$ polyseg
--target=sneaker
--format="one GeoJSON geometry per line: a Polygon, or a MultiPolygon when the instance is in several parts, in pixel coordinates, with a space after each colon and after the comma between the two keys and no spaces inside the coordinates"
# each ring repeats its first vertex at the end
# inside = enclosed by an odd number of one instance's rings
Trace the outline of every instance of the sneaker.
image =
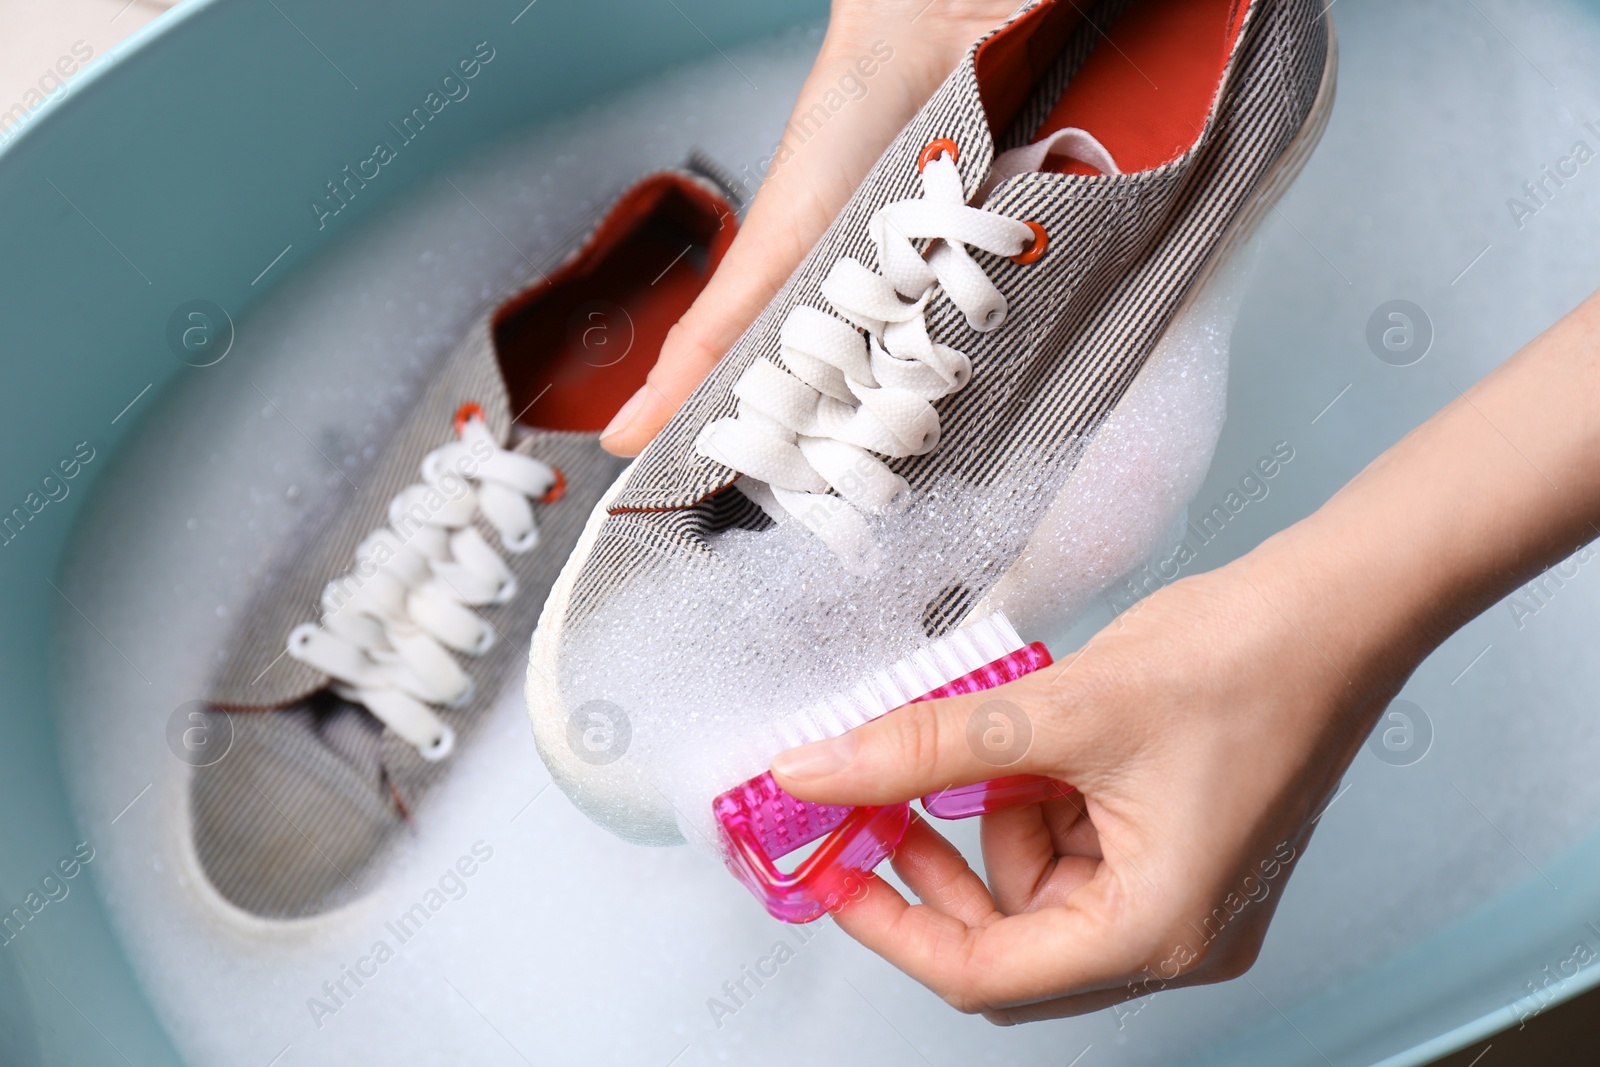
{"type": "Polygon", "coordinates": [[[323,912],[353,897],[513,674],[541,603],[592,509],[623,466],[599,447],[598,433],[642,382],[667,331],[693,302],[733,237],[736,199],[726,176],[696,155],[684,168],[650,174],[626,190],[574,250],[484,315],[455,348],[388,442],[363,484],[262,590],[208,695],[209,737],[232,736],[225,758],[193,772],[190,795],[194,847],[201,866],[224,899],[255,915],[284,919],[323,912]]]}
{"type": "Polygon", "coordinates": [[[711,797],[757,773],[796,736],[837,734],[855,723],[825,714],[794,731],[796,708],[816,706],[1003,603],[1008,578],[1059,548],[1053,511],[1091,439],[1155,350],[1298,172],[1320,136],[1334,97],[1334,37],[1322,0],[1035,0],[981,40],[885,152],[783,289],[597,508],[548,601],[531,648],[528,702],[539,749],[559,785],[594,820],[629,840],[663,845],[702,835],[711,797]],[[599,766],[575,757],[566,736],[588,707],[626,720],[632,737],[628,758],[599,766]]]}

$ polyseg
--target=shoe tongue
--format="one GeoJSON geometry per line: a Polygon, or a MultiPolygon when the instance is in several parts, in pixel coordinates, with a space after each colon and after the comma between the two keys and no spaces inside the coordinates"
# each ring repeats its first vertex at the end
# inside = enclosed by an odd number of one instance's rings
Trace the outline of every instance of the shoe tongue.
{"type": "Polygon", "coordinates": [[[1067,127],[1056,131],[1033,143],[1003,152],[995,158],[989,177],[978,198],[979,203],[996,187],[1010,178],[1021,174],[1037,172],[1048,169],[1074,173],[1096,173],[1115,177],[1121,173],[1108,150],[1091,134],[1079,128],[1067,127]],[[1062,167],[1045,167],[1050,157],[1058,157],[1082,165],[1083,169],[1074,168],[1069,171],[1062,167]]]}

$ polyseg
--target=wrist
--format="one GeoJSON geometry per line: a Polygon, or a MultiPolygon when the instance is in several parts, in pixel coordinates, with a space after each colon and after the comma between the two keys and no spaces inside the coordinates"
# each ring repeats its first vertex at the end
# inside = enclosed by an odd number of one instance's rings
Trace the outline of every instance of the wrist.
{"type": "Polygon", "coordinates": [[[1600,475],[1592,461],[1600,436],[1593,398],[1600,393],[1600,358],[1593,355],[1600,328],[1600,300],[1592,299],[1377,458],[1312,515],[1269,540],[1242,560],[1317,626],[1328,648],[1359,668],[1403,681],[1416,664],[1461,626],[1518,586],[1600,534],[1600,475]]]}
{"type": "Polygon", "coordinates": [[[1265,603],[1273,625],[1286,626],[1295,640],[1310,647],[1326,669],[1322,672],[1344,696],[1338,703],[1364,715],[1374,700],[1387,701],[1421,661],[1455,628],[1443,625],[1436,567],[1394,544],[1402,532],[1379,524],[1365,510],[1328,506],[1267,540],[1231,565],[1265,603]]]}

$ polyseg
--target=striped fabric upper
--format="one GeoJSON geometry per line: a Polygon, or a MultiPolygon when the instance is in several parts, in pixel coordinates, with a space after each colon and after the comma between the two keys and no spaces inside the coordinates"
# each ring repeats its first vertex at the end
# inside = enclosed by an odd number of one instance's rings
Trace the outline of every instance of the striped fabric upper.
{"type": "MultiPolygon", "coordinates": [[[[503,448],[511,438],[514,417],[491,338],[490,315],[485,313],[464,336],[397,429],[358,489],[342,500],[296,551],[279,562],[278,569],[231,640],[227,659],[212,682],[209,703],[224,710],[258,710],[283,707],[326,686],[330,679],[299,660],[283,655],[287,635],[295,625],[318,618],[318,606],[325,585],[348,570],[364,537],[387,522],[388,505],[396,493],[417,480],[419,462],[428,451],[454,438],[450,416],[466,401],[481,406],[487,427],[503,448]]],[[[613,480],[621,465],[600,450],[594,435],[540,431],[521,439],[511,450],[549,462],[566,473],[569,487],[580,477],[584,487],[593,486],[595,496],[613,480]]],[[[564,562],[560,551],[537,549],[525,555],[507,557],[523,589],[545,589],[564,562]]],[[[509,288],[496,305],[582,253],[603,220],[599,212],[579,232],[583,235],[552,262],[509,288]]],[[[538,610],[537,597],[524,626],[521,616],[531,610],[515,604],[477,608],[486,620],[507,632],[526,632],[538,610]]],[[[730,180],[721,176],[711,162],[694,153],[685,174],[722,197],[730,197],[730,180]]],[[[498,645],[469,673],[500,677],[521,648],[503,656],[498,645]]],[[[557,512],[535,505],[541,529],[573,509],[565,506],[557,512]]],[[[494,544],[494,530],[480,521],[480,531],[494,544]]],[[[576,521],[581,525],[586,512],[579,507],[576,521]]]]}
{"type": "MultiPolygon", "coordinates": [[[[359,486],[337,509],[323,528],[314,532],[294,555],[282,561],[277,575],[243,621],[226,662],[212,684],[210,702],[221,709],[256,710],[285,706],[328,685],[328,678],[300,660],[282,655],[290,629],[319,616],[318,605],[326,583],[348,571],[363,538],[386,522],[389,503],[398,491],[415,482],[422,455],[454,437],[450,416],[462,404],[473,400],[481,405],[488,428],[502,447],[510,436],[512,415],[485,318],[474,325],[419,400],[359,486]]],[[[514,449],[563,467],[537,440],[530,438],[514,449]]],[[[514,568],[542,562],[539,551],[507,558],[514,568]]],[[[498,624],[492,613],[515,609],[510,604],[486,609],[485,617],[498,624]]],[[[480,523],[480,530],[493,541],[493,530],[480,523]]]]}
{"type": "MultiPolygon", "coordinates": [[[[321,912],[363,891],[361,883],[417,803],[453,765],[453,758],[432,762],[358,706],[332,695],[328,677],[284,652],[293,627],[317,620],[324,586],[351,571],[358,547],[371,531],[386,524],[394,494],[418,480],[421,461],[432,450],[456,438],[453,415],[466,401],[479,404],[487,427],[501,447],[542,460],[563,472],[566,491],[554,502],[533,505],[541,540],[529,552],[504,554],[520,591],[507,602],[473,609],[496,631],[496,641],[484,654],[459,659],[474,684],[474,696],[462,707],[433,709],[464,743],[521,662],[544,599],[595,505],[623,468],[623,462],[600,448],[596,434],[516,427],[492,334],[493,307],[474,323],[400,422],[358,489],[336,502],[330,515],[282,560],[237,629],[209,694],[211,736],[231,738],[226,755],[214,764],[194,769],[189,806],[196,855],[214,887],[232,903],[259,916],[294,917],[321,912]]],[[[508,298],[585,252],[603,219],[597,215],[584,238],[506,292],[508,298]]],[[[696,153],[683,173],[723,200],[732,199],[725,182],[696,153]]],[[[480,514],[475,523],[491,546],[499,536],[480,514]]]]}
{"type": "MultiPolygon", "coordinates": [[[[936,476],[950,475],[984,486],[1021,453],[1061,466],[1075,462],[1077,440],[1094,429],[1121,397],[1273,166],[1308,118],[1327,65],[1331,32],[1317,0],[1257,0],[1249,7],[1204,130],[1189,153],[1157,169],[1115,176],[1028,172],[999,184],[981,205],[987,210],[1043,224],[1051,239],[1046,255],[1029,266],[977,251],[975,258],[1010,303],[1005,326],[984,335],[970,329],[956,306],[936,294],[927,315],[930,336],[968,354],[975,370],[969,386],[937,403],[942,443],[930,454],[890,462],[915,490],[936,476]]],[[[760,511],[728,499],[736,472],[698,453],[693,445],[705,425],[737,410],[732,387],[753,360],[777,356],[780,326],[796,305],[827,308],[819,286],[834,262],[847,255],[870,266],[878,262],[866,222],[881,206],[918,195],[918,154],[935,138],[949,138],[960,148],[957,166],[969,198],[983,186],[996,152],[1029,142],[1052,103],[1127,0],[1083,6],[1084,17],[1006,130],[991,133],[974,66],[981,40],[883,154],[844,209],[788,282],[632,468],[574,585],[565,620],[570,624],[589,615],[610,590],[666,555],[707,553],[706,536],[730,524],[761,525],[760,511]]],[[[966,601],[1002,569],[992,567],[960,595],[966,601]]],[[[1013,21],[1046,4],[1073,0],[1040,0],[1019,10],[1013,21]]]]}

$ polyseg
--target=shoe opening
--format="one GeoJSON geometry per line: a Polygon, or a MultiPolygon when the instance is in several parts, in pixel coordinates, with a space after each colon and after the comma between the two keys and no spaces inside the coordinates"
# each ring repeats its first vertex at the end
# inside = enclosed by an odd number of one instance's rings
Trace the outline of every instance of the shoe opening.
{"type": "Polygon", "coordinates": [[[698,296],[732,239],[736,225],[732,205],[687,175],[666,172],[648,177],[623,196],[575,256],[501,307],[490,325],[514,415],[521,424],[545,429],[597,433],[642,385],[668,332],[698,296]]]}
{"type": "MultiPolygon", "coordinates": [[[[975,58],[975,71],[991,129],[1004,131],[1077,34],[1089,44],[1085,55],[1030,140],[1037,141],[1061,129],[1084,129],[1104,146],[1124,174],[1153,169],[1179,158],[1197,142],[1219,91],[1250,0],[1130,0],[1093,5],[1077,0],[1047,0],[981,45],[975,58]]],[[[1092,174],[1100,172],[1082,162],[1052,157],[1043,168],[1063,173],[1092,174]]]]}

